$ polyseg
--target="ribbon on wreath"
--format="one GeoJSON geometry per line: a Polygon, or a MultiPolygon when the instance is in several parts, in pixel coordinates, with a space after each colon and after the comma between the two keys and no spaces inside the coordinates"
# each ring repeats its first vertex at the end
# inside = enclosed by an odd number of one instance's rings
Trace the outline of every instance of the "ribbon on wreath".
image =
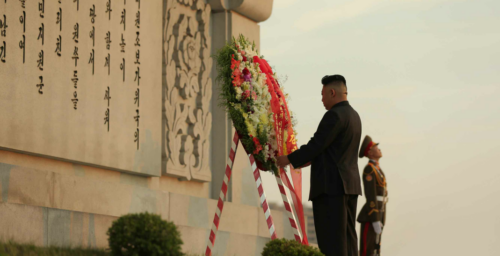
{"type": "MultiPolygon", "coordinates": [[[[277,155],[287,155],[297,149],[297,146],[289,112],[283,92],[282,92],[278,83],[274,78],[272,69],[265,59],[261,59],[257,56],[254,56],[254,62],[259,64],[260,69],[267,77],[266,82],[271,98],[271,108],[273,112],[274,123],[277,139],[277,144],[283,146],[278,146],[278,150],[277,155]]],[[[303,206],[302,203],[302,173],[301,169],[293,169],[292,166],[290,171],[293,183],[291,183],[283,168],[280,168],[280,177],[284,184],[290,191],[295,210],[298,216],[303,239],[302,243],[308,245],[308,241],[305,227],[303,206]]]]}

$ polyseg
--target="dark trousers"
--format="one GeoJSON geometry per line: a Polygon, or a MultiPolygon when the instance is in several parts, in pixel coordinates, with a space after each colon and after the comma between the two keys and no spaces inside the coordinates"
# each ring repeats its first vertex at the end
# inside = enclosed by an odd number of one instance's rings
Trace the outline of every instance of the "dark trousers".
{"type": "Polygon", "coordinates": [[[378,244],[377,241],[377,235],[375,231],[371,222],[365,222],[361,224],[360,249],[360,256],[370,256],[379,255],[381,254],[380,249],[380,247],[381,235],[378,235],[378,244]]]}
{"type": "Polygon", "coordinates": [[[314,220],[318,245],[322,253],[328,256],[358,256],[357,243],[357,236],[355,228],[356,220],[356,212],[358,195],[340,195],[334,196],[322,195],[313,199],[313,208],[314,220]]]}

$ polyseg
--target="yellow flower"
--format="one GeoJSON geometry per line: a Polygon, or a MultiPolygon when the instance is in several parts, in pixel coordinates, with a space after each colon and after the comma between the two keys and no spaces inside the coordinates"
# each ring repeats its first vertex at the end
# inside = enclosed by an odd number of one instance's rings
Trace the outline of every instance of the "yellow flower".
{"type": "Polygon", "coordinates": [[[251,123],[250,124],[249,120],[245,120],[245,123],[247,127],[248,133],[254,137],[258,136],[257,135],[257,133],[255,129],[251,123]]]}
{"type": "Polygon", "coordinates": [[[236,96],[235,94],[235,96],[237,100],[240,100],[241,98],[242,93],[242,89],[239,87],[235,87],[236,96]]]}
{"type": "Polygon", "coordinates": [[[262,124],[267,125],[268,125],[269,121],[268,117],[266,113],[263,113],[261,114],[259,119],[262,124]]]}
{"type": "Polygon", "coordinates": [[[240,113],[241,111],[242,115],[246,121],[248,119],[248,115],[244,110],[240,108],[240,113]]]}
{"type": "Polygon", "coordinates": [[[264,133],[264,126],[261,124],[259,124],[258,127],[259,133],[262,134],[264,133]]]}
{"type": "Polygon", "coordinates": [[[249,83],[247,82],[245,82],[241,85],[242,91],[245,91],[249,89],[249,83]]]}

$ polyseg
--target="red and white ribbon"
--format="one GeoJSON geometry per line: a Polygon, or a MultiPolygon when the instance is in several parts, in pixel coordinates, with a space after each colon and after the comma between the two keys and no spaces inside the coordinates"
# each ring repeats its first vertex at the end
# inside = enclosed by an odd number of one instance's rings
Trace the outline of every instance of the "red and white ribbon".
{"type": "Polygon", "coordinates": [[[239,140],[237,133],[235,132],[232,143],[230,152],[227,163],[226,170],[221,190],[212,227],[209,238],[208,244],[206,250],[206,256],[210,256],[211,255],[219,225],[220,220],[224,204],[224,200],[227,196],[228,184],[231,177],[233,164],[234,163],[235,155],[239,140]]]}
{"type": "Polygon", "coordinates": [[[296,218],[292,208],[290,204],[290,200],[287,193],[284,185],[283,182],[279,176],[275,176],[277,181],[278,185],[283,201],[286,211],[288,215],[289,221],[293,230],[295,239],[300,243],[302,243],[302,236],[297,224],[296,218]]]}
{"type": "Polygon", "coordinates": [[[273,220],[271,213],[262,184],[262,182],[259,169],[257,167],[256,162],[253,156],[254,155],[249,154],[249,157],[255,180],[261,204],[266,218],[266,222],[271,236],[272,241],[273,240],[277,238],[274,225],[273,220]]]}

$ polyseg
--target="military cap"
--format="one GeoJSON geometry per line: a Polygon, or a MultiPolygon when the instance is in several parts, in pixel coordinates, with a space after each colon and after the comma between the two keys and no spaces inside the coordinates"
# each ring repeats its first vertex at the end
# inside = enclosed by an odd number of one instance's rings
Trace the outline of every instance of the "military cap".
{"type": "Polygon", "coordinates": [[[366,135],[361,145],[361,147],[359,153],[359,158],[362,158],[368,154],[368,152],[373,146],[378,145],[380,144],[378,143],[374,143],[371,138],[370,136],[366,135]]]}

